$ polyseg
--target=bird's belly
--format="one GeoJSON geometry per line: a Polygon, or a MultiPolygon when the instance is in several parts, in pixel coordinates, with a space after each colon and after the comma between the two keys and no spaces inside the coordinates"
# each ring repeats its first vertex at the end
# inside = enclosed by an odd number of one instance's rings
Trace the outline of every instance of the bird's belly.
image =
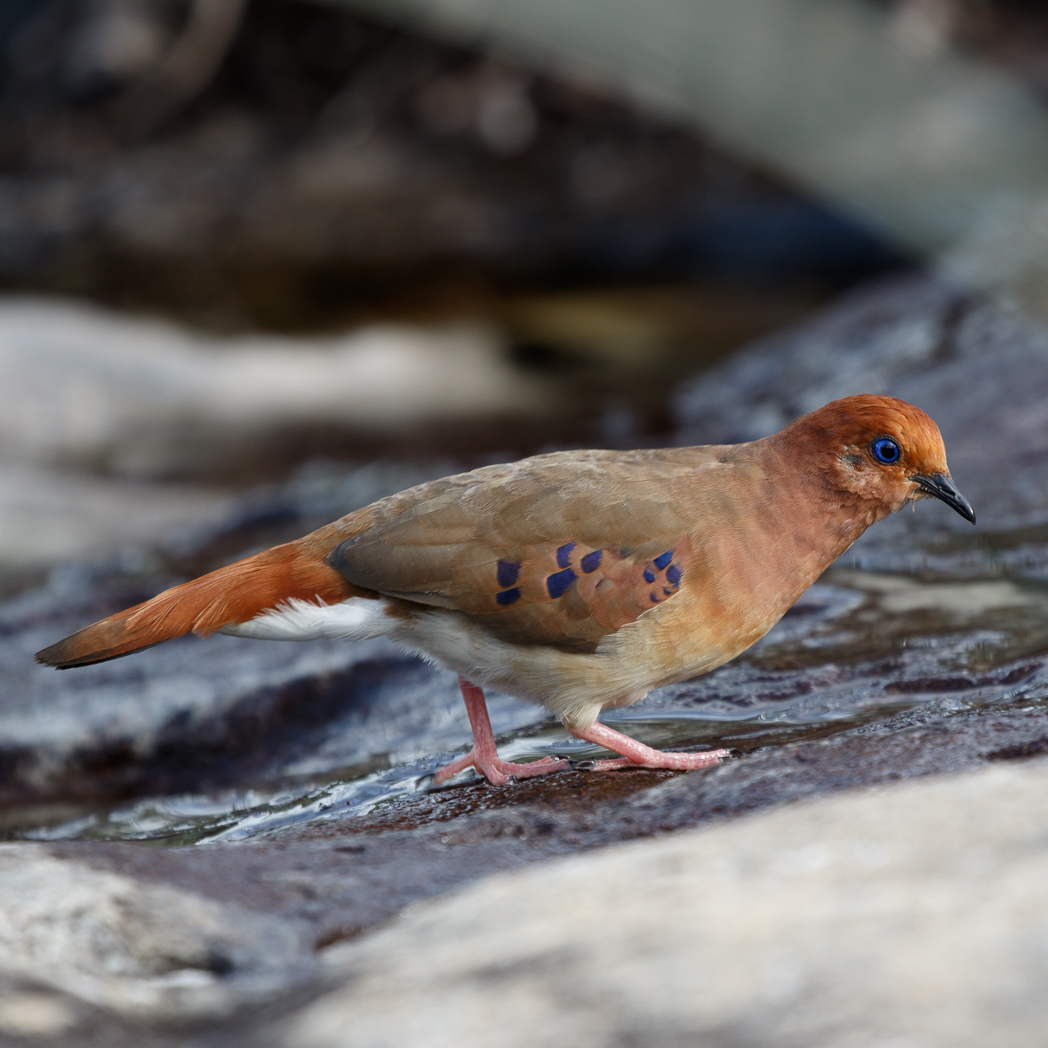
{"type": "Polygon", "coordinates": [[[706,672],[735,655],[719,648],[702,650],[702,641],[684,647],[646,644],[644,638],[651,626],[630,636],[633,625],[620,632],[620,641],[591,655],[567,652],[545,645],[520,645],[501,640],[465,615],[440,609],[424,609],[404,617],[389,635],[394,641],[444,665],[479,685],[494,687],[525,700],[539,703],[571,725],[585,727],[592,723],[603,708],[627,706],[643,698],[652,688],[706,672]]]}

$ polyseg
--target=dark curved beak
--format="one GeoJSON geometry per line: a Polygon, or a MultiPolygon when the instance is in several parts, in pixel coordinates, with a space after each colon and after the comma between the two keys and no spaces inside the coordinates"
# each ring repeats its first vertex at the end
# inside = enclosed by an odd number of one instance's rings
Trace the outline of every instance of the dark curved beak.
{"type": "Polygon", "coordinates": [[[932,475],[912,475],[909,479],[917,484],[923,492],[942,501],[949,506],[974,525],[976,521],[975,513],[966,498],[961,494],[948,474],[937,473],[932,475]]]}

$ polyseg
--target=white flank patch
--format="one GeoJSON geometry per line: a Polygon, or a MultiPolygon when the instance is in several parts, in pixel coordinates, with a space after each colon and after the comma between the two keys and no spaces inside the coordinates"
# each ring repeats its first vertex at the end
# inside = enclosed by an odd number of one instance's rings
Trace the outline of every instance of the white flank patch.
{"type": "Polygon", "coordinates": [[[288,600],[244,623],[225,627],[221,632],[235,636],[254,639],[303,641],[321,639],[368,639],[388,634],[397,622],[386,615],[385,601],[381,599],[355,597],[331,606],[321,601],[307,601],[295,598],[288,600]]]}

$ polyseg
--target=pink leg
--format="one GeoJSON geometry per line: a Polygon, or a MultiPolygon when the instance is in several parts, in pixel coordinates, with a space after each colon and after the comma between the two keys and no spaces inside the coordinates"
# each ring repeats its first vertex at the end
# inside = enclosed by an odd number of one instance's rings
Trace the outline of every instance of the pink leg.
{"type": "Polygon", "coordinates": [[[729,750],[723,749],[696,753],[666,752],[649,747],[597,721],[589,729],[568,728],[575,736],[600,745],[615,752],[623,754],[625,759],[597,760],[590,766],[591,770],[609,770],[627,768],[654,768],[678,770],[694,770],[716,765],[729,756],[729,750]]]}
{"type": "Polygon", "coordinates": [[[435,784],[440,785],[468,767],[473,767],[493,785],[504,785],[512,778],[531,777],[568,769],[571,762],[548,757],[538,761],[525,764],[516,764],[504,761],[498,755],[482,689],[460,676],[459,681],[474,736],[474,743],[470,752],[440,770],[435,777],[435,784]]]}

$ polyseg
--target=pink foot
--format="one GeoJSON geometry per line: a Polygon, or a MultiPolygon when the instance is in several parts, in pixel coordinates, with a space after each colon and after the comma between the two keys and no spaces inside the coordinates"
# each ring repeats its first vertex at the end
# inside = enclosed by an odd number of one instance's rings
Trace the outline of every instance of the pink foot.
{"type": "Polygon", "coordinates": [[[434,783],[439,786],[467,768],[473,767],[493,785],[505,785],[512,778],[534,777],[568,769],[571,765],[570,761],[549,757],[525,764],[516,764],[502,760],[498,755],[482,689],[460,676],[459,681],[474,735],[474,744],[470,752],[446,766],[435,775],[434,783]]]}
{"type": "Polygon", "coordinates": [[[575,736],[597,744],[624,755],[624,759],[609,759],[595,761],[587,765],[588,769],[597,771],[645,768],[679,770],[696,770],[716,765],[731,755],[729,750],[724,749],[691,753],[661,751],[645,745],[597,721],[589,728],[581,730],[570,729],[575,736]]]}
{"type": "Polygon", "coordinates": [[[534,777],[568,769],[571,762],[547,757],[537,761],[524,764],[511,763],[496,757],[492,759],[480,755],[475,747],[470,753],[441,769],[434,777],[435,784],[440,785],[467,768],[472,766],[493,785],[505,785],[513,778],[534,777]]]}

